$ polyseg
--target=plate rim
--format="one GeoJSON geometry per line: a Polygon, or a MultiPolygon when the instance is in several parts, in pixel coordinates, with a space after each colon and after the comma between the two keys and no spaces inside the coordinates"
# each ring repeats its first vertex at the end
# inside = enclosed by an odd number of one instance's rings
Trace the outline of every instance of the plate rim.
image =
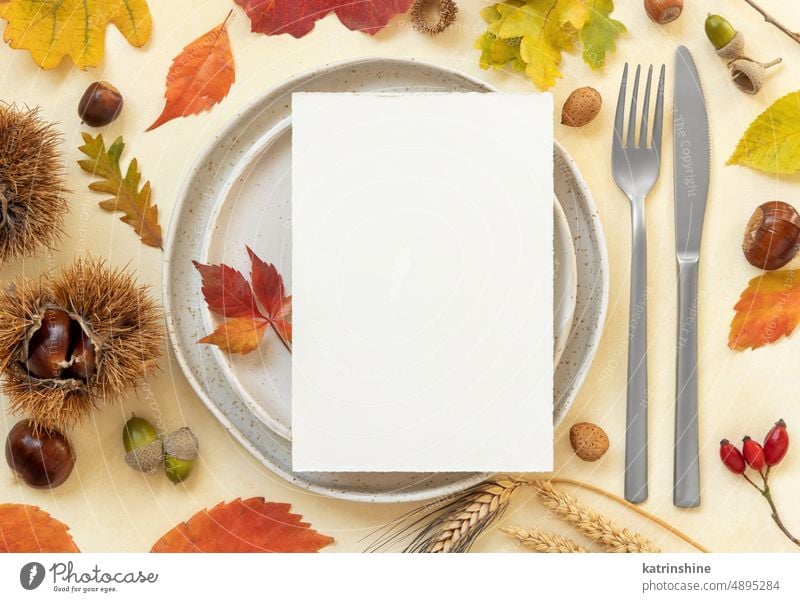
{"type": "MultiPolygon", "coordinates": [[[[304,490],[324,497],[371,503],[392,503],[422,501],[453,494],[454,490],[462,491],[491,477],[493,473],[478,472],[454,483],[445,483],[437,487],[409,492],[371,493],[326,487],[310,482],[298,482],[296,475],[281,468],[267,457],[242,433],[210,398],[197,378],[182,353],[174,317],[175,310],[168,294],[174,248],[177,243],[178,216],[187,198],[190,184],[219,140],[234,130],[240,117],[253,109],[276,91],[305,80],[312,80],[315,75],[369,63],[382,63],[417,68],[425,68],[449,74],[472,83],[488,92],[500,93],[498,88],[472,75],[450,67],[412,59],[388,57],[363,57],[327,63],[303,70],[271,86],[240,108],[206,143],[185,173],[171,210],[166,233],[162,263],[161,289],[168,340],[181,371],[195,393],[221,425],[263,466],[286,481],[304,490]]],[[[591,338],[591,346],[582,369],[573,383],[574,390],[580,388],[594,359],[607,315],[609,291],[608,257],[604,234],[593,198],[585,182],[575,178],[575,183],[594,209],[591,215],[600,251],[602,287],[597,329],[591,338]]],[[[554,146],[571,167],[576,169],[577,165],[563,146],[554,138],[554,146]]],[[[554,423],[558,425],[574,401],[574,397],[554,418],[554,423]]],[[[273,432],[274,436],[287,443],[283,437],[273,432]]]]}

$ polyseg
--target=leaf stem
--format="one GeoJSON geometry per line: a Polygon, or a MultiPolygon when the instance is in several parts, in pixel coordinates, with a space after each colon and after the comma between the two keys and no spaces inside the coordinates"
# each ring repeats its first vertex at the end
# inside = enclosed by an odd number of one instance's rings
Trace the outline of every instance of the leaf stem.
{"type": "Polygon", "coordinates": [[[277,327],[276,328],[275,322],[270,320],[270,325],[276,334],[283,345],[291,355],[292,350],[291,346],[277,327]]]}
{"type": "Polygon", "coordinates": [[[766,22],[774,26],[791,38],[796,42],[800,44],[800,34],[793,32],[786,27],[769,14],[753,0],[743,0],[748,4],[762,16],[766,22]]]}

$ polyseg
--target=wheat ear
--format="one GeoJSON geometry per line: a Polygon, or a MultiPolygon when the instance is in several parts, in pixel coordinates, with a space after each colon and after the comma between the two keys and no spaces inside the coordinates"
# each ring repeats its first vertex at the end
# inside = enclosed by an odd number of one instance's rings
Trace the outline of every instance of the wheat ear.
{"type": "Polygon", "coordinates": [[[544,553],[586,553],[589,551],[570,539],[556,534],[545,532],[535,528],[524,528],[512,525],[512,526],[501,527],[501,531],[515,538],[524,546],[534,551],[544,553]]]}
{"type": "Polygon", "coordinates": [[[661,550],[647,539],[637,533],[626,528],[620,528],[611,521],[585,505],[574,497],[558,489],[549,482],[531,480],[530,484],[535,488],[538,496],[544,505],[565,520],[571,523],[581,532],[593,541],[602,544],[609,551],[614,552],[637,553],[657,553],[661,550]]]}

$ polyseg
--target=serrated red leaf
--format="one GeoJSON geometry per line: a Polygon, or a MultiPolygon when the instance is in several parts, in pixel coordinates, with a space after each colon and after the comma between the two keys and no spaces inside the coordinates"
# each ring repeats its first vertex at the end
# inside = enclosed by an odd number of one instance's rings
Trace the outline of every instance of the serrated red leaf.
{"type": "Polygon", "coordinates": [[[319,533],[303,521],[300,515],[290,513],[291,504],[266,502],[261,497],[244,500],[239,498],[229,503],[221,503],[210,510],[204,509],[185,522],[178,525],[158,540],[150,552],[177,552],[181,553],[198,552],[220,553],[265,552],[315,552],[331,543],[334,539],[319,533]]]}
{"type": "Polygon", "coordinates": [[[239,353],[245,355],[257,348],[263,337],[269,322],[261,318],[246,317],[231,319],[219,325],[212,334],[205,336],[197,342],[215,345],[224,351],[231,353],[239,353]]]}
{"type": "Polygon", "coordinates": [[[146,131],[150,131],[177,117],[184,117],[209,110],[226,96],[235,80],[234,60],[226,27],[227,19],[223,23],[196,39],[188,45],[175,57],[167,75],[165,96],[166,104],[160,116],[146,131]]]}
{"type": "Polygon", "coordinates": [[[387,25],[391,18],[398,14],[407,12],[414,0],[235,0],[245,11],[250,18],[252,31],[269,35],[288,33],[296,38],[304,36],[313,29],[316,21],[333,12],[348,29],[361,31],[373,35],[387,25]]]}
{"type": "Polygon", "coordinates": [[[751,280],[734,308],[736,313],[731,324],[728,344],[731,349],[739,351],[750,348],[755,349],[774,342],[792,333],[800,321],[800,274],[794,270],[768,272],[751,280]]]}
{"type": "Polygon", "coordinates": [[[263,261],[247,246],[247,251],[251,261],[251,277],[252,287],[256,297],[266,312],[268,318],[273,319],[281,316],[284,307],[285,293],[283,280],[274,265],[263,261]]]}
{"type": "Polygon", "coordinates": [[[235,318],[256,317],[260,316],[251,286],[240,272],[224,264],[207,265],[192,261],[202,278],[202,291],[207,304],[210,310],[227,318],[235,318]]]}
{"type": "Polygon", "coordinates": [[[0,553],[49,553],[80,552],[68,532],[69,528],[63,523],[53,518],[46,512],[35,506],[18,504],[0,504],[0,553]]]}
{"type": "Polygon", "coordinates": [[[275,328],[280,336],[284,339],[291,345],[292,341],[292,330],[291,313],[282,318],[278,318],[273,321],[275,328]]]}

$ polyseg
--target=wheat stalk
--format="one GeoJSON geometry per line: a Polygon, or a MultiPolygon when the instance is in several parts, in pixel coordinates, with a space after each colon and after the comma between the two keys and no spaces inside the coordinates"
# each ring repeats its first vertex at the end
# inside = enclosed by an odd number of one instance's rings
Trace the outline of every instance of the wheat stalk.
{"type": "Polygon", "coordinates": [[[570,539],[559,535],[545,532],[535,528],[524,528],[512,525],[501,528],[501,531],[517,539],[520,543],[536,552],[549,553],[586,553],[589,551],[570,539]]]}
{"type": "Polygon", "coordinates": [[[602,544],[609,551],[614,552],[637,553],[656,553],[661,551],[653,543],[639,534],[626,528],[620,528],[611,521],[588,507],[574,497],[558,489],[549,482],[539,481],[531,481],[530,485],[534,487],[542,503],[566,521],[571,523],[581,532],[593,541],[602,544]]]}

